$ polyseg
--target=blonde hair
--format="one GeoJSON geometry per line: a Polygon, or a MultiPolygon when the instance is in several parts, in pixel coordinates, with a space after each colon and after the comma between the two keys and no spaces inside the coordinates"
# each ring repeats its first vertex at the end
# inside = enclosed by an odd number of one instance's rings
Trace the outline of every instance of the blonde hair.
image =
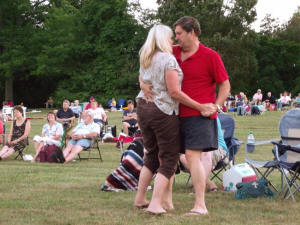
{"type": "Polygon", "coordinates": [[[140,55],[140,63],[141,67],[146,68],[150,66],[152,59],[156,51],[166,52],[168,53],[172,53],[172,47],[169,41],[170,37],[171,39],[173,35],[171,28],[165,25],[154,25],[150,30],[146,40],[139,53],[140,55]]]}

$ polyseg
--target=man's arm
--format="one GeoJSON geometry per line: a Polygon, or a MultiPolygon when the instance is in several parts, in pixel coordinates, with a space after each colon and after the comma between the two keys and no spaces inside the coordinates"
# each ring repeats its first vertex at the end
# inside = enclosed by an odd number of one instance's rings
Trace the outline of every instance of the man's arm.
{"type": "Polygon", "coordinates": [[[222,107],[222,106],[224,103],[224,102],[228,96],[230,92],[231,87],[230,84],[229,80],[226,80],[220,84],[219,85],[219,89],[217,98],[216,103],[218,105],[222,107]]]}

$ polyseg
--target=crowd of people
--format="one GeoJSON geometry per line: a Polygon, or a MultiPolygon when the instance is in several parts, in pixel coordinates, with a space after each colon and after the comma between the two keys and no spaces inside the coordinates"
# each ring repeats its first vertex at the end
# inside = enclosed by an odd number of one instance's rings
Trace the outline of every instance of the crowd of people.
{"type": "Polygon", "coordinates": [[[235,112],[239,115],[257,115],[262,114],[266,111],[272,111],[277,110],[279,111],[293,107],[300,107],[300,93],[292,99],[291,93],[286,91],[282,92],[277,100],[275,97],[270,91],[266,92],[264,96],[261,89],[258,89],[256,93],[254,94],[252,98],[248,99],[244,92],[240,92],[240,93],[234,96],[229,94],[226,100],[223,105],[222,110],[225,112],[235,112]]]}
{"type": "MultiPolygon", "coordinates": [[[[80,106],[78,100],[76,100],[72,103],[67,99],[62,102],[62,107],[57,110],[50,111],[47,115],[47,123],[43,125],[41,135],[35,135],[33,139],[35,154],[33,157],[32,162],[40,161],[43,162],[56,162],[67,163],[73,160],[82,150],[91,146],[92,139],[95,137],[101,138],[102,136],[104,126],[107,122],[107,115],[102,106],[98,104],[94,97],[91,97],[89,103],[84,107],[80,106]],[[52,156],[47,157],[47,153],[57,153],[52,156]],[[66,146],[61,152],[60,150],[64,142],[66,146]],[[75,126],[75,121],[77,119],[79,125],[75,126]]],[[[30,120],[24,118],[25,113],[22,106],[15,106],[12,110],[13,117],[9,133],[6,139],[2,137],[1,142],[7,139],[7,143],[3,143],[4,146],[0,152],[0,160],[10,157],[14,152],[22,151],[28,144],[28,139],[30,131],[30,120]]],[[[129,99],[127,109],[123,111],[123,123],[124,133],[130,135],[129,131],[131,127],[138,129],[136,111],[134,108],[134,102],[129,99]]],[[[0,134],[2,134],[4,126],[0,118],[0,134]]]]}

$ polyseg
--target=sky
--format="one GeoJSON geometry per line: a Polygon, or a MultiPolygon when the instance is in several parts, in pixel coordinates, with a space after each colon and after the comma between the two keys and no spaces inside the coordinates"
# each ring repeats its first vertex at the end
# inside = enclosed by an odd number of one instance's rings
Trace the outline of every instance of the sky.
{"type": "MultiPolygon", "coordinates": [[[[258,0],[256,7],[257,16],[257,20],[253,23],[253,28],[257,31],[259,31],[259,29],[261,22],[267,14],[271,14],[272,19],[273,18],[278,19],[279,23],[281,24],[285,23],[292,17],[293,13],[297,11],[297,6],[300,6],[300,0],[258,0]]],[[[141,6],[144,8],[157,9],[157,7],[156,0],[140,0],[141,6]]]]}

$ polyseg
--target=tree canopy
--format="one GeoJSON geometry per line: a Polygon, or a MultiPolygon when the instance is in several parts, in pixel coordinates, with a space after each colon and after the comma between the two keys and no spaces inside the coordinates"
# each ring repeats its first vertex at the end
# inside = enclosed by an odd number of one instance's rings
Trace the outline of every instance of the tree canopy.
{"type": "Polygon", "coordinates": [[[185,15],[193,16],[200,21],[202,31],[199,40],[209,47],[214,49],[220,53],[230,78],[233,93],[243,91],[251,95],[258,87],[265,91],[272,91],[276,95],[285,90],[290,91],[294,94],[300,91],[300,38],[299,28],[300,18],[299,8],[288,23],[281,26],[273,25],[270,17],[266,19],[261,32],[257,33],[251,29],[251,25],[256,18],[255,6],[258,0],[191,0],[156,0],[159,6],[158,11],[141,10],[138,0],[129,1],[125,0],[17,0],[13,1],[0,1],[0,72],[1,90],[0,100],[13,100],[15,104],[22,102],[31,107],[42,106],[48,97],[52,96],[58,105],[65,98],[72,100],[77,99],[84,102],[92,95],[105,106],[108,100],[113,97],[118,98],[133,99],[139,91],[138,79],[139,61],[138,52],[146,38],[147,32],[153,24],[162,23],[172,27],[175,21],[185,15]]]}

